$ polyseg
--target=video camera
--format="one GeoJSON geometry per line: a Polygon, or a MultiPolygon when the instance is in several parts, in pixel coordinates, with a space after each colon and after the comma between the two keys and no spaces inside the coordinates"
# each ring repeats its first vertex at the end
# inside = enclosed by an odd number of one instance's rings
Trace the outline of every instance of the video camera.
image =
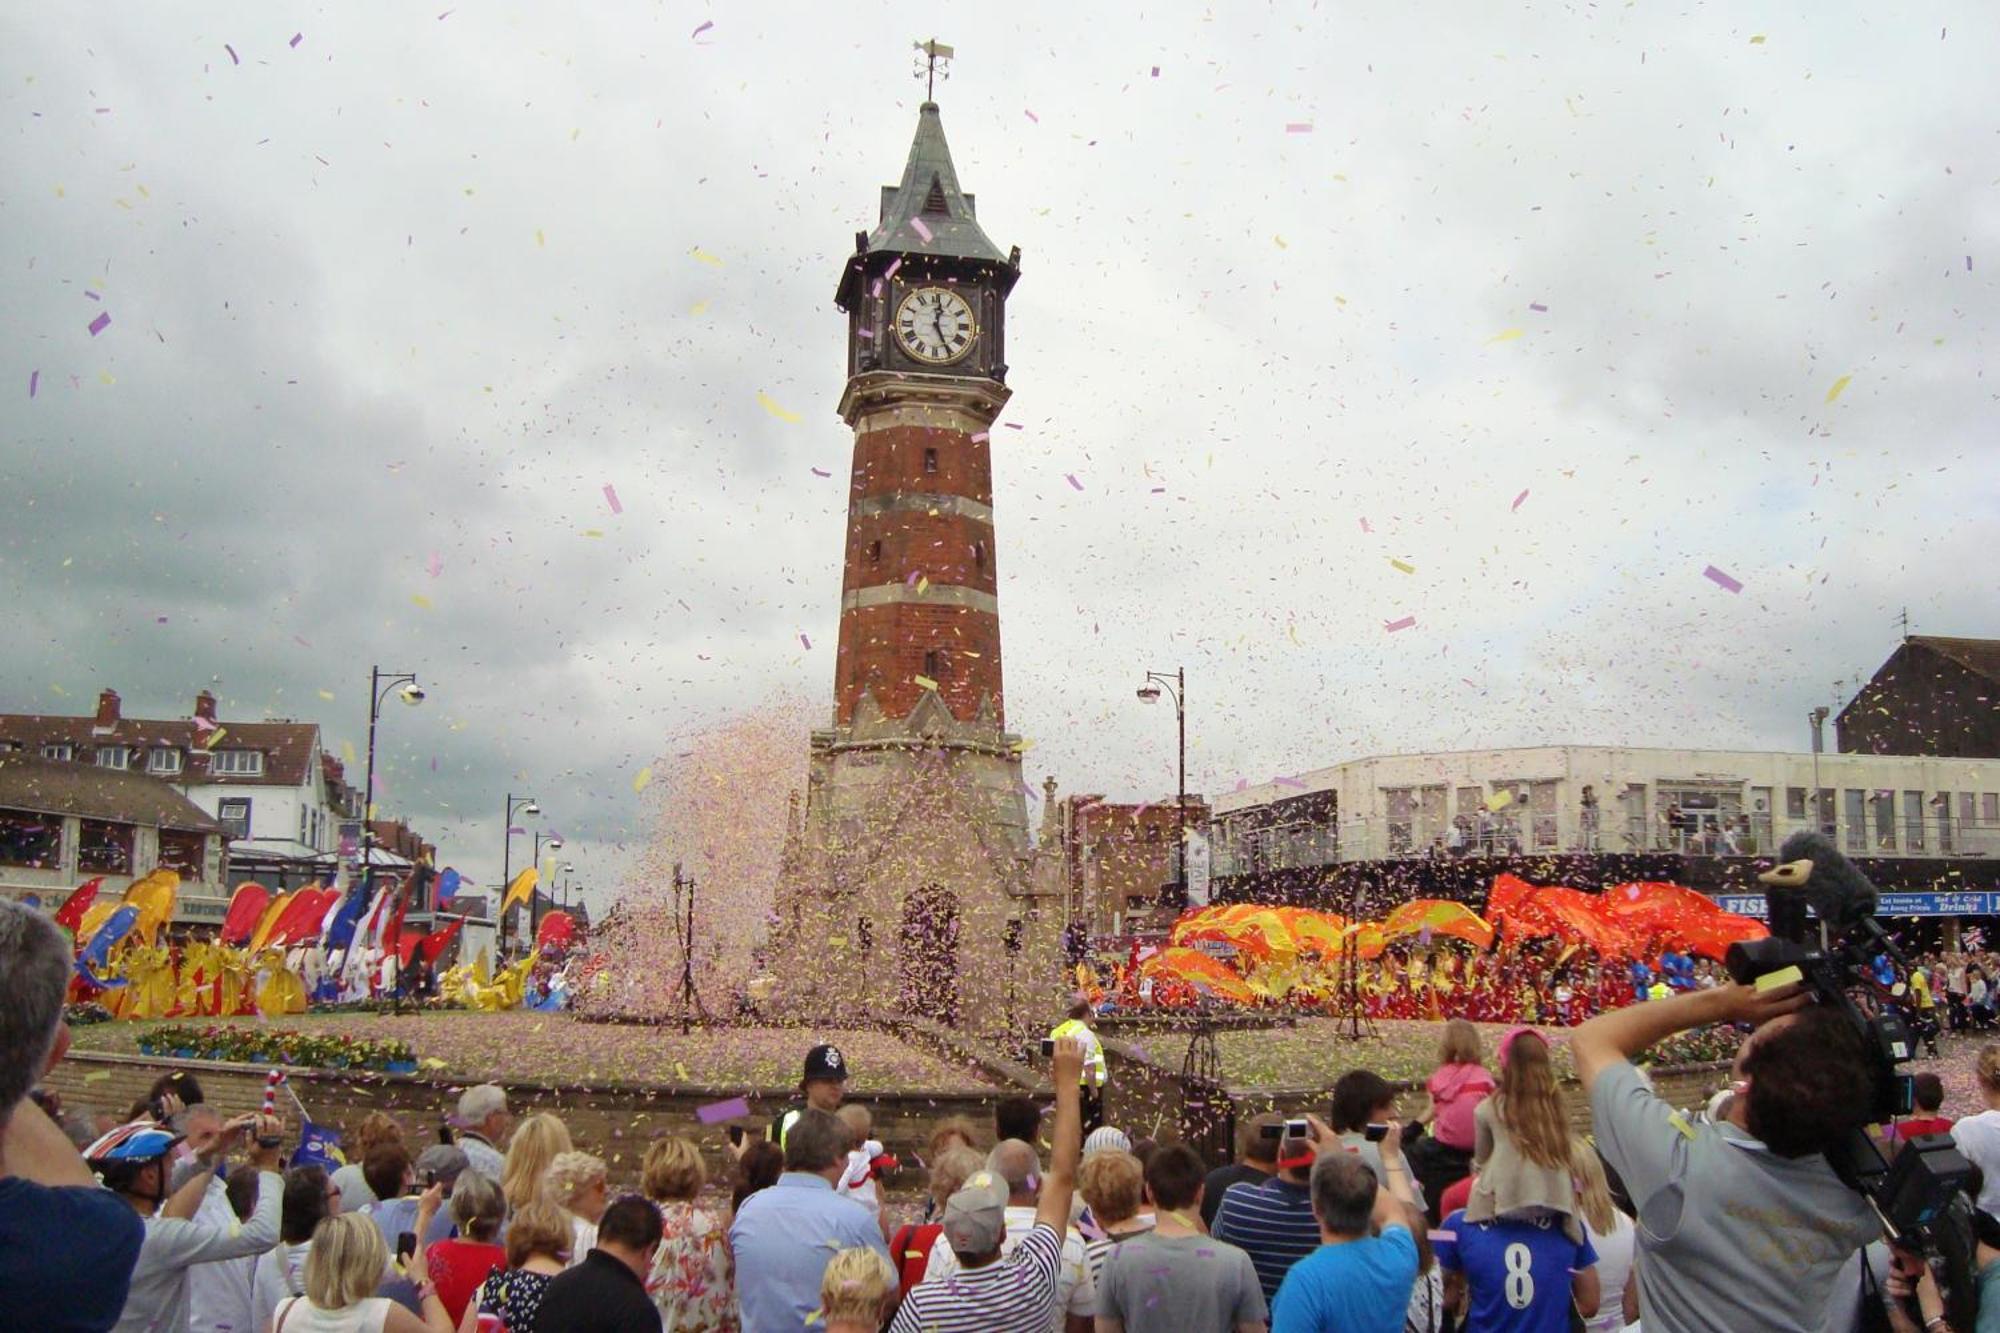
{"type": "MultiPolygon", "coordinates": [[[[1915,1055],[1915,1041],[1901,1009],[1901,988],[1892,991],[1875,979],[1871,959],[1883,953],[1909,971],[1909,962],[1876,921],[1877,890],[1827,837],[1813,831],[1791,835],[1780,849],[1779,864],[1759,877],[1765,888],[1770,938],[1732,944],[1725,955],[1725,969],[1741,985],[1793,969],[1818,1002],[1842,1013],[1862,1036],[1870,1064],[1866,1125],[1880,1124],[1913,1111],[1913,1079],[1898,1069],[1915,1055]],[[1817,932],[1809,927],[1808,906],[1817,917],[1817,932]]],[[[1840,1179],[1870,1202],[1891,1243],[1922,1252],[1936,1269],[1953,1326],[1970,1327],[1977,1310],[1971,1184],[1977,1174],[1947,1134],[1911,1138],[1891,1161],[1864,1125],[1825,1155],[1840,1179]]]]}

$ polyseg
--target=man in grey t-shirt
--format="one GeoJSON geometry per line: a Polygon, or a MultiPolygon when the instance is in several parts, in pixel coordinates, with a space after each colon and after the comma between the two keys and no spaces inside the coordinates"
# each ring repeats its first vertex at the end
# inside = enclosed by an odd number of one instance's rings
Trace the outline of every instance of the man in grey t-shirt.
{"type": "Polygon", "coordinates": [[[1603,1013],[1570,1036],[1576,1069],[1590,1095],[1597,1148],[1622,1178],[1639,1213],[1639,1295],[1647,1333],[1699,1333],[1718,1328],[1755,1329],[1769,1333],[1818,1333],[1832,1289],[1854,1253],[1880,1231],[1866,1203],[1836,1178],[1822,1152],[1861,1124],[1867,1111],[1858,1094],[1871,1077],[1861,1037],[1844,1014],[1817,1006],[1797,984],[1766,992],[1735,984],[1603,1013]],[[1758,1027],[1739,1052],[1735,1072],[1739,1091],[1722,1123],[1695,1122],[1650,1092],[1629,1058],[1676,1031],[1721,1022],[1748,1022],[1758,1027]]]}
{"type": "Polygon", "coordinates": [[[1156,1230],[1125,1240],[1109,1252],[1097,1291],[1096,1333],[1265,1333],[1269,1313],[1254,1265],[1246,1251],[1203,1234],[1198,1225],[1206,1166],[1186,1145],[1173,1144],[1159,1149],[1145,1167],[1146,1197],[1156,1213],[1156,1230]]]}

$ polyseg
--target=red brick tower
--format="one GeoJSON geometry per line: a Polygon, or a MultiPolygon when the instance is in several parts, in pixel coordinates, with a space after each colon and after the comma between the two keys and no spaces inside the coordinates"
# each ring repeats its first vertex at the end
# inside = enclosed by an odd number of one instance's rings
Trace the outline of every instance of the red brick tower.
{"type": "Polygon", "coordinates": [[[952,1017],[999,1001],[999,985],[960,966],[955,941],[963,930],[1024,942],[1038,917],[1029,893],[1029,842],[1018,738],[1005,732],[990,431],[1009,394],[1004,357],[1004,304],[1019,275],[1019,250],[1003,254],[976,221],[973,197],[961,190],[935,103],[925,101],[900,184],[883,189],[878,227],[858,236],[837,288],[836,303],[848,316],[847,382],[837,410],[855,432],[831,727],[813,733],[805,814],[788,839],[776,940],[816,948],[822,962],[809,981],[825,994],[952,1017]]]}

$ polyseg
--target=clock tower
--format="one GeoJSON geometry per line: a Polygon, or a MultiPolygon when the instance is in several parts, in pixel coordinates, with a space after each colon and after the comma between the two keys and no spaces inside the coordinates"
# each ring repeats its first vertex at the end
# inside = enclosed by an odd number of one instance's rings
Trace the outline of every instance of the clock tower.
{"type": "Polygon", "coordinates": [[[1029,985],[1021,955],[1045,927],[1033,893],[1020,738],[1006,732],[990,431],[1006,401],[1005,305],[1019,274],[1020,251],[996,247],[976,219],[974,197],[961,188],[936,103],[926,100],[899,184],[882,189],[878,224],[857,238],[840,276],[834,302],[847,317],[846,382],[837,410],[854,433],[831,725],[812,733],[805,810],[788,831],[774,939],[781,985],[814,1001],[997,1027],[1029,985]],[[782,959],[795,951],[804,965],[793,970],[782,959]]]}

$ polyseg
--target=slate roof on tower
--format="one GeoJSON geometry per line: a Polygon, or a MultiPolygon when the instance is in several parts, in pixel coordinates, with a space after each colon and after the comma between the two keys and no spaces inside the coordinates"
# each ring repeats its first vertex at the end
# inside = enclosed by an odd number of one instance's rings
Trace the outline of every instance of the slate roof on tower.
{"type": "Polygon", "coordinates": [[[880,222],[867,239],[867,252],[925,255],[1006,264],[1009,257],[985,234],[976,219],[973,196],[961,190],[942,126],[938,104],[927,101],[921,105],[919,122],[900,185],[882,187],[880,222]]]}

